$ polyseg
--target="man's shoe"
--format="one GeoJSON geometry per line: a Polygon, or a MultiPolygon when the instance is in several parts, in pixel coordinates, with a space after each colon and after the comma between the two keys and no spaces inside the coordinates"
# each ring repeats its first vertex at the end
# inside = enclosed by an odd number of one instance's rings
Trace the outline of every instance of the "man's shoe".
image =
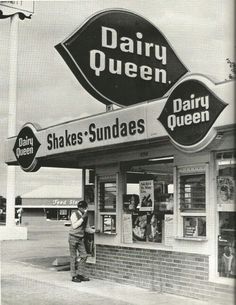
{"type": "Polygon", "coordinates": [[[73,276],[72,279],[73,282],[81,282],[81,279],[76,276],[73,276]]]}
{"type": "Polygon", "coordinates": [[[77,275],[77,279],[79,279],[81,281],[90,281],[90,279],[89,278],[82,275],[77,275]]]}

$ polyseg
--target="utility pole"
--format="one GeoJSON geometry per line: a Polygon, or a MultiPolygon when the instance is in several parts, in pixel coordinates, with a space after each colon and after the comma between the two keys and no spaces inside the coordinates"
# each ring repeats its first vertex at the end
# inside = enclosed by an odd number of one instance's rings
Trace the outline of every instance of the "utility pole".
{"type": "MultiPolygon", "coordinates": [[[[16,120],[17,98],[17,83],[18,61],[18,27],[19,19],[23,20],[26,18],[30,18],[34,10],[34,1],[4,1],[0,3],[0,19],[10,18],[10,39],[9,62],[9,82],[8,101],[9,105],[8,110],[8,132],[7,136],[10,137],[16,136],[16,120]]],[[[15,166],[8,166],[7,171],[7,181],[6,222],[6,226],[0,230],[2,233],[0,239],[27,239],[27,228],[20,228],[16,227],[15,220],[15,200],[16,194],[15,190],[16,178],[16,170],[15,166]]]]}
{"type": "MultiPolygon", "coordinates": [[[[9,64],[9,88],[8,101],[9,105],[8,114],[8,138],[12,137],[16,135],[16,118],[17,96],[17,81],[18,59],[18,27],[19,15],[15,14],[11,16],[10,37],[10,41],[9,64]]],[[[15,166],[7,166],[7,195],[6,226],[10,228],[10,227],[15,226],[15,182],[16,170],[15,166]]]]}

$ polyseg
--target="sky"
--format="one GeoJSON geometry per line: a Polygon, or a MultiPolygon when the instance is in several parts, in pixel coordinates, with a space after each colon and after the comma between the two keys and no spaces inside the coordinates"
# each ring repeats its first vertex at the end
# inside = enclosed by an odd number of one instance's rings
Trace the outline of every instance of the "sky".
{"type": "MultiPolygon", "coordinates": [[[[105,106],[95,99],[81,86],[56,50],[54,46],[66,38],[87,19],[92,15],[101,10],[113,8],[124,8],[136,13],[151,21],[166,37],[182,61],[191,73],[199,73],[210,76],[217,81],[222,81],[228,78],[230,70],[226,62],[226,58],[234,59],[235,48],[234,43],[234,0],[143,0],[79,0],[75,1],[35,1],[35,12],[31,19],[19,20],[18,57],[17,125],[16,136],[22,127],[27,122],[37,123],[43,128],[70,120],[103,112],[105,111],[105,106]]],[[[4,161],[4,142],[7,137],[8,111],[8,96],[9,42],[10,19],[0,19],[0,138],[1,142],[0,149],[0,196],[6,196],[7,167],[4,161]]],[[[21,195],[41,186],[54,184],[59,185],[63,184],[80,185],[81,179],[80,170],[66,169],[54,169],[42,168],[36,173],[25,173],[17,166],[16,171],[16,195],[21,195]]]]}

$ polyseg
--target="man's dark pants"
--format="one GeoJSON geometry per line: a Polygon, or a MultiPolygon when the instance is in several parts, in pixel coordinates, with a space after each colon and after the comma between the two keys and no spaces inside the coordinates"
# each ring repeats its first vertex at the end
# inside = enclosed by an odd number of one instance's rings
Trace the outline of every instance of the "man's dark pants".
{"type": "Polygon", "coordinates": [[[84,243],[84,239],[82,236],[82,238],[71,235],[69,235],[69,240],[70,260],[70,264],[71,276],[73,277],[79,274],[82,275],[84,274],[84,266],[88,255],[87,254],[84,243]],[[78,263],[78,259],[80,259],[79,261],[78,263]]]}

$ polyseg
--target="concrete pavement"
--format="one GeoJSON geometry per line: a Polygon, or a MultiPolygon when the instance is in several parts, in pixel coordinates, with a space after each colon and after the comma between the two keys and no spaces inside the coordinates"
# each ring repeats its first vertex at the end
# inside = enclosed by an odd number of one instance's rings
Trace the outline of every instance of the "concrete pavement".
{"type": "Polygon", "coordinates": [[[56,257],[66,256],[69,255],[67,241],[67,232],[68,228],[59,223],[51,223],[44,227],[33,226],[29,228],[28,232],[29,240],[3,241],[1,244],[1,287],[2,305],[41,305],[45,304],[52,305],[71,305],[76,303],[80,305],[96,305],[100,304],[107,305],[174,305],[180,303],[183,305],[209,305],[212,303],[183,297],[161,293],[108,281],[93,279],[90,282],[72,283],[69,271],[56,271],[52,264],[56,257]]]}
{"type": "Polygon", "coordinates": [[[33,304],[37,305],[46,304],[75,304],[76,300],[81,305],[85,304],[122,305],[154,305],[175,304],[179,303],[191,305],[207,303],[194,300],[165,294],[161,294],[144,289],[109,282],[100,280],[91,280],[90,282],[74,283],[70,281],[70,276],[68,272],[60,272],[45,270],[30,266],[15,263],[7,266],[8,272],[3,270],[2,279],[2,305],[9,304],[15,305],[20,304],[29,305],[33,304]]]}

